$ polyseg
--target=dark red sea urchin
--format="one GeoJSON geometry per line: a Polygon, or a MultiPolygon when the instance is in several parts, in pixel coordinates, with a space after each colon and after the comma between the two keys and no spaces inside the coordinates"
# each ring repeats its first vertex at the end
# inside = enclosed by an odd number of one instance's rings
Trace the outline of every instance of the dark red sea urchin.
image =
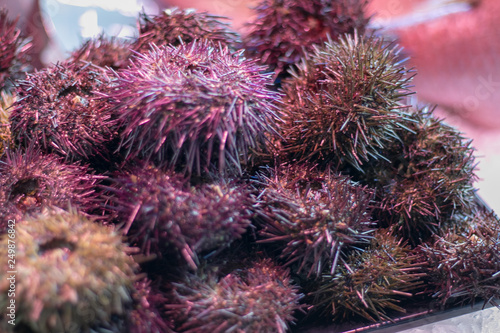
{"type": "Polygon", "coordinates": [[[56,153],[62,156],[68,161],[85,160],[98,156],[102,158],[107,156],[107,146],[114,137],[113,128],[113,120],[110,114],[109,108],[102,106],[107,102],[103,99],[96,99],[96,93],[109,85],[109,81],[103,70],[90,64],[64,62],[28,75],[27,79],[20,82],[17,91],[19,99],[14,105],[11,114],[11,129],[14,141],[18,146],[25,147],[35,145],[47,153],[56,153]]]}
{"type": "Polygon", "coordinates": [[[249,32],[243,36],[243,44],[249,55],[258,57],[262,63],[267,65],[278,74],[285,71],[292,64],[297,64],[306,52],[312,51],[313,45],[325,43],[329,37],[334,40],[346,33],[352,34],[356,30],[362,34],[368,22],[365,12],[366,0],[262,0],[255,9],[256,13],[256,19],[248,24],[249,32]]]}
{"type": "Polygon", "coordinates": [[[121,145],[128,159],[132,159],[137,157],[155,161],[161,167],[171,167],[178,170],[183,170],[190,174],[194,171],[199,173],[210,169],[211,165],[218,163],[219,173],[242,173],[241,165],[247,163],[249,150],[258,148],[264,141],[267,134],[275,132],[273,127],[277,120],[275,102],[280,95],[267,89],[266,85],[271,83],[269,75],[261,74],[262,68],[255,65],[253,61],[243,59],[240,53],[232,53],[228,49],[213,44],[207,41],[196,41],[190,44],[183,44],[177,47],[169,46],[154,48],[146,54],[137,56],[128,69],[117,74],[117,86],[110,96],[118,102],[115,111],[123,126],[121,145]]]}
{"type": "MultiPolygon", "coordinates": [[[[91,213],[99,207],[99,200],[93,189],[100,178],[88,173],[88,167],[72,164],[64,164],[59,156],[51,155],[44,155],[35,149],[30,148],[26,150],[7,151],[0,163],[0,225],[4,225],[8,219],[18,218],[27,213],[39,212],[46,206],[56,206],[65,209],[70,204],[83,212],[91,213]]],[[[7,229],[2,227],[2,233],[7,229]]]]}
{"type": "Polygon", "coordinates": [[[144,53],[151,49],[151,43],[159,47],[169,45],[178,46],[184,43],[189,43],[195,40],[202,39],[210,40],[216,44],[220,43],[224,46],[234,47],[239,41],[239,35],[229,29],[229,25],[221,22],[224,17],[215,16],[202,12],[197,12],[193,9],[167,8],[159,16],[149,16],[146,14],[141,14],[138,22],[140,35],[132,48],[137,52],[144,53]]]}
{"type": "Polygon", "coordinates": [[[312,275],[318,277],[327,269],[334,271],[341,253],[345,247],[353,246],[369,242],[371,229],[370,204],[372,193],[352,182],[348,178],[324,172],[319,172],[308,166],[298,165],[291,167],[283,167],[268,178],[264,177],[261,181],[265,185],[259,197],[259,206],[257,210],[257,220],[261,229],[260,234],[262,238],[259,242],[276,244],[282,251],[280,257],[286,259],[286,265],[296,264],[294,271],[298,273],[305,271],[308,277],[312,275]]]}
{"type": "Polygon", "coordinates": [[[129,243],[140,247],[144,255],[156,254],[160,256],[167,254],[180,255],[192,268],[196,268],[198,260],[197,255],[203,252],[222,249],[228,246],[233,241],[241,237],[250,225],[250,208],[253,202],[247,190],[243,187],[238,185],[221,183],[209,185],[205,184],[191,188],[181,176],[170,173],[165,173],[155,168],[138,168],[128,173],[117,176],[113,181],[113,185],[108,188],[111,202],[111,209],[116,211],[119,220],[124,223],[122,230],[127,234],[129,243]]]}
{"type": "Polygon", "coordinates": [[[31,47],[31,43],[26,38],[22,36],[20,31],[16,26],[18,20],[11,21],[9,19],[7,10],[2,8],[0,11],[0,91],[5,89],[10,90],[9,84],[5,80],[15,80],[20,78],[22,73],[26,68],[28,63],[27,52],[31,47]]]}

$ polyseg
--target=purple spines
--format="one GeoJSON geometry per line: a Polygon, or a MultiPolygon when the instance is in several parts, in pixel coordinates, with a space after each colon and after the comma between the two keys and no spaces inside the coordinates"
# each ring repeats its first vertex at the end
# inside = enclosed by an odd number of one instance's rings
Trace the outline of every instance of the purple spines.
{"type": "Polygon", "coordinates": [[[141,14],[138,22],[140,34],[132,49],[140,53],[144,53],[151,49],[151,43],[158,46],[169,45],[179,46],[183,43],[189,43],[195,40],[202,39],[210,40],[217,44],[219,43],[225,46],[234,47],[239,43],[239,35],[229,29],[229,25],[221,21],[228,18],[213,15],[203,12],[197,12],[192,9],[167,8],[159,16],[150,16],[146,14],[141,14]]]}
{"type": "Polygon", "coordinates": [[[208,170],[212,164],[216,164],[220,172],[242,173],[242,164],[247,162],[249,149],[258,149],[260,144],[264,142],[266,134],[274,133],[273,127],[277,120],[277,108],[273,105],[279,98],[278,94],[269,90],[265,86],[270,83],[270,76],[261,73],[262,68],[223,47],[218,46],[206,41],[197,41],[177,47],[171,46],[156,48],[144,55],[138,55],[127,70],[118,73],[117,86],[110,96],[118,101],[115,110],[123,127],[121,134],[121,147],[128,159],[141,158],[154,161],[161,167],[171,167],[175,169],[185,170],[189,174],[208,170]]]}
{"type": "Polygon", "coordinates": [[[259,204],[257,210],[257,219],[261,228],[259,242],[276,244],[281,250],[281,256],[285,261],[286,265],[294,265],[294,270],[298,273],[305,272],[309,276],[319,277],[326,269],[334,271],[340,255],[344,248],[369,242],[371,228],[370,206],[372,195],[367,189],[353,183],[345,177],[323,172],[319,172],[309,166],[281,167],[268,178],[264,177],[261,181],[264,185],[259,198],[259,204]]]}
{"type": "Polygon", "coordinates": [[[101,35],[99,37],[88,40],[77,50],[72,53],[70,60],[74,62],[83,61],[90,62],[97,66],[106,67],[116,70],[124,68],[128,65],[130,57],[132,53],[131,49],[132,43],[124,39],[123,39],[101,35]]]}
{"type": "Polygon", "coordinates": [[[191,187],[186,182],[181,176],[151,168],[136,169],[129,173],[118,176],[114,179],[112,187],[108,188],[112,209],[117,212],[119,221],[123,224],[122,230],[127,236],[130,243],[139,247],[145,255],[156,254],[160,256],[173,251],[178,255],[192,268],[196,268],[198,260],[197,254],[207,251],[222,249],[229,246],[231,242],[241,237],[250,225],[250,211],[253,201],[246,189],[240,185],[220,183],[211,185],[207,184],[191,187]]]}
{"type": "Polygon", "coordinates": [[[291,64],[297,64],[306,52],[312,51],[313,45],[325,42],[329,38],[336,39],[346,33],[352,34],[356,29],[359,33],[363,33],[368,22],[365,12],[366,0],[263,0],[255,7],[256,18],[248,24],[248,33],[243,36],[243,44],[249,55],[258,57],[261,63],[268,65],[271,70],[275,70],[277,74],[285,71],[291,64]]]}
{"type": "Polygon", "coordinates": [[[211,332],[287,332],[290,324],[294,322],[294,315],[297,310],[301,310],[303,306],[299,303],[302,296],[289,277],[289,272],[285,269],[276,265],[269,259],[264,259],[256,262],[248,268],[236,270],[217,281],[213,273],[203,277],[192,274],[188,274],[183,281],[173,284],[170,300],[170,304],[166,305],[167,313],[175,322],[177,331],[194,333],[211,332]]]}
{"type": "Polygon", "coordinates": [[[20,217],[27,213],[40,212],[45,206],[55,206],[66,209],[69,204],[83,212],[92,213],[101,205],[99,197],[95,192],[95,186],[101,177],[90,174],[87,167],[74,164],[65,164],[60,157],[53,155],[44,155],[38,150],[31,148],[24,150],[8,151],[0,162],[0,213],[6,222],[10,214],[20,217]]]}
{"type": "Polygon", "coordinates": [[[67,161],[85,160],[98,156],[102,158],[108,155],[108,145],[114,137],[113,128],[114,121],[111,116],[109,108],[104,105],[108,102],[96,94],[107,87],[111,83],[102,68],[96,67],[90,64],[79,64],[66,62],[29,74],[26,80],[20,82],[17,91],[19,100],[14,104],[10,118],[12,126],[11,131],[16,144],[22,147],[35,145],[47,153],[56,153],[64,157],[67,161]]]}
{"type": "Polygon", "coordinates": [[[12,81],[21,78],[23,72],[26,68],[28,63],[27,52],[31,48],[31,44],[28,39],[22,36],[20,30],[16,27],[17,23],[17,20],[11,21],[8,17],[8,12],[4,9],[0,9],[0,90],[10,90],[10,84],[5,80],[10,80],[12,81]]]}

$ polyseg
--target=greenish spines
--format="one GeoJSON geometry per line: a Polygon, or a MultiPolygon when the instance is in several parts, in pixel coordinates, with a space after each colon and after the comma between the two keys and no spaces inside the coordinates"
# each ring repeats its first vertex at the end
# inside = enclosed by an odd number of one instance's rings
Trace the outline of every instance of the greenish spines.
{"type": "Polygon", "coordinates": [[[185,42],[187,44],[197,40],[203,39],[232,48],[239,44],[239,35],[229,29],[229,25],[220,21],[228,19],[224,17],[211,15],[204,12],[197,12],[192,9],[167,8],[159,16],[149,16],[145,13],[141,13],[138,24],[140,34],[132,49],[140,53],[145,53],[150,50],[151,44],[158,46],[171,45],[178,46],[185,42]]]}
{"type": "Polygon", "coordinates": [[[370,205],[373,194],[366,189],[351,182],[348,178],[324,172],[319,172],[308,166],[301,165],[290,167],[283,167],[267,178],[263,177],[261,181],[265,186],[261,191],[256,215],[261,229],[259,243],[272,243],[282,250],[280,257],[284,259],[287,265],[294,264],[294,272],[300,273],[305,272],[308,277],[312,275],[318,277],[327,269],[334,271],[340,255],[345,248],[369,242],[371,228],[370,205]]]}
{"type": "Polygon", "coordinates": [[[15,143],[21,147],[35,145],[47,153],[56,153],[62,156],[68,161],[87,160],[93,157],[109,158],[107,149],[110,142],[114,137],[113,128],[114,123],[108,107],[103,107],[107,100],[97,98],[98,91],[106,89],[110,83],[103,70],[90,64],[85,65],[74,63],[60,63],[51,67],[29,74],[26,80],[20,81],[17,90],[18,100],[13,106],[10,118],[12,135],[15,143]]]}
{"type": "Polygon", "coordinates": [[[198,333],[207,332],[228,332],[232,331],[243,332],[286,332],[293,321],[295,312],[303,308],[299,303],[302,296],[290,279],[288,271],[274,264],[270,259],[258,261],[248,268],[237,270],[218,280],[213,276],[202,277],[190,274],[185,277],[183,281],[173,284],[170,304],[166,305],[168,315],[173,318],[176,324],[175,330],[182,332],[198,333]]]}
{"type": "Polygon", "coordinates": [[[432,296],[438,300],[441,306],[459,303],[474,303],[478,299],[498,306],[495,300],[500,296],[500,291],[498,287],[500,280],[500,221],[494,213],[479,209],[473,214],[464,216],[454,225],[444,228],[442,237],[435,237],[434,241],[419,247],[429,265],[426,271],[428,284],[433,287],[432,296]]]}
{"type": "Polygon", "coordinates": [[[114,179],[112,187],[108,188],[112,209],[116,210],[120,221],[124,223],[122,230],[128,237],[130,243],[139,247],[145,255],[156,254],[160,256],[174,251],[175,255],[180,255],[191,268],[196,268],[198,261],[197,255],[206,251],[219,250],[229,246],[231,242],[241,237],[250,225],[252,198],[244,186],[233,183],[220,182],[212,184],[204,184],[190,187],[181,176],[170,173],[166,173],[154,168],[138,168],[127,174],[119,175],[114,179]]]}
{"type": "Polygon", "coordinates": [[[118,73],[115,90],[110,95],[118,101],[115,109],[123,127],[121,134],[121,147],[124,151],[127,159],[141,158],[155,161],[158,166],[183,170],[188,174],[206,172],[215,164],[220,173],[242,173],[242,168],[247,161],[250,149],[257,149],[263,145],[269,133],[275,133],[274,124],[277,120],[277,109],[274,104],[280,95],[264,87],[271,82],[269,75],[260,73],[262,69],[252,61],[243,59],[239,53],[235,53],[206,41],[196,41],[190,44],[183,44],[177,47],[169,46],[152,49],[149,53],[137,56],[128,69],[118,73]]]}
{"type": "Polygon", "coordinates": [[[12,140],[11,135],[9,118],[10,114],[10,107],[15,100],[15,96],[12,95],[3,91],[0,91],[0,156],[4,155],[4,151],[8,148],[12,146],[12,140]]]}
{"type": "Polygon", "coordinates": [[[11,82],[21,78],[23,73],[27,68],[29,61],[27,54],[28,50],[31,48],[31,44],[28,39],[21,35],[21,31],[16,27],[17,19],[13,21],[9,19],[7,10],[2,8],[0,11],[0,91],[5,91],[9,92],[12,89],[11,82]]]}
{"type": "Polygon", "coordinates": [[[312,51],[313,44],[323,44],[329,37],[335,40],[346,33],[352,34],[356,30],[363,33],[369,20],[365,15],[365,0],[265,0],[260,2],[255,9],[256,13],[256,19],[248,24],[249,32],[243,36],[243,44],[249,55],[260,58],[260,62],[266,65],[277,74],[284,73],[289,66],[298,63],[305,53],[312,51]]]}
{"type": "Polygon", "coordinates": [[[465,140],[460,132],[445,124],[433,115],[433,109],[423,107],[405,115],[406,120],[400,123],[405,127],[396,131],[400,141],[393,141],[385,152],[385,156],[391,163],[381,161],[374,167],[370,166],[365,169],[365,175],[373,179],[367,183],[377,188],[379,207],[376,211],[377,218],[381,224],[396,226],[399,234],[411,240],[414,245],[426,240],[432,234],[438,232],[439,228],[452,219],[455,213],[460,212],[467,214],[473,210],[475,189],[473,185],[476,180],[474,152],[470,141],[465,140]]]}
{"type": "Polygon", "coordinates": [[[414,294],[422,289],[422,275],[420,257],[412,253],[408,246],[385,229],[380,229],[375,232],[374,237],[369,248],[354,251],[341,261],[335,273],[323,275],[320,287],[311,294],[314,313],[319,313],[333,320],[340,321],[354,317],[360,317],[373,322],[384,320],[391,320],[390,315],[407,312],[400,303],[411,298],[414,294]]]}
{"type": "Polygon", "coordinates": [[[14,151],[8,150],[0,163],[0,215],[2,219],[0,223],[3,227],[9,218],[19,217],[27,213],[40,212],[45,206],[55,206],[66,209],[70,204],[83,212],[91,214],[100,206],[101,200],[95,192],[95,187],[102,177],[90,174],[88,167],[75,164],[65,164],[60,157],[53,155],[44,155],[38,150],[31,147],[26,150],[20,149],[14,151]]]}
{"type": "MultiPolygon", "coordinates": [[[[65,211],[58,209],[50,209],[38,215],[34,215],[16,223],[16,325],[27,325],[32,331],[41,333],[60,332],[85,332],[96,325],[111,322],[113,316],[123,316],[131,303],[131,293],[136,266],[131,258],[125,253],[126,247],[121,241],[121,237],[107,227],[100,226],[74,211],[65,211]]],[[[9,287],[7,261],[4,261],[0,285],[0,304],[5,308],[9,300],[7,296],[9,287]]],[[[7,259],[8,237],[4,234],[0,240],[1,246],[0,253],[7,259]]],[[[1,325],[7,325],[5,319],[1,325]]]]}
{"type": "Polygon", "coordinates": [[[345,163],[359,170],[369,159],[383,159],[383,150],[389,142],[398,138],[395,132],[402,117],[398,110],[404,107],[401,103],[404,96],[410,94],[409,87],[410,73],[397,59],[399,50],[379,39],[373,36],[367,37],[350,36],[346,35],[337,42],[327,42],[323,46],[314,48],[314,52],[306,57],[297,70],[291,71],[292,78],[284,82],[283,89],[286,94],[284,124],[282,128],[283,143],[282,154],[291,160],[310,161],[317,163],[332,163],[343,167],[345,163]]]}
{"type": "Polygon", "coordinates": [[[112,37],[107,37],[101,34],[99,37],[88,40],[77,50],[73,52],[70,58],[70,61],[75,62],[84,61],[93,63],[95,65],[102,67],[108,67],[114,70],[124,68],[128,65],[131,54],[132,43],[123,39],[112,37]]]}

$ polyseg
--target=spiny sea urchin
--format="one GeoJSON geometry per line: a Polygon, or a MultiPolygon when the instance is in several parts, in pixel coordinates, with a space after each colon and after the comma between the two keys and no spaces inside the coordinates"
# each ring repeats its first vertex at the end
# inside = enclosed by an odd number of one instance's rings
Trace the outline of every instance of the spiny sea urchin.
{"type": "Polygon", "coordinates": [[[333,274],[323,275],[320,287],[312,293],[313,314],[321,312],[327,317],[341,321],[354,316],[359,316],[371,321],[390,320],[390,311],[404,313],[406,309],[399,305],[402,300],[408,300],[414,293],[422,288],[421,277],[425,275],[421,270],[421,263],[418,256],[411,253],[409,246],[391,234],[388,230],[378,229],[375,233],[369,248],[355,251],[339,264],[337,271],[333,274]]]}
{"type": "Polygon", "coordinates": [[[14,141],[18,146],[25,147],[35,144],[47,153],[56,153],[71,161],[86,159],[93,157],[108,157],[107,146],[114,137],[113,126],[113,120],[108,107],[104,107],[106,100],[97,98],[96,92],[105,89],[109,84],[109,80],[102,69],[89,64],[81,64],[64,62],[28,75],[27,79],[20,82],[17,90],[18,100],[13,106],[11,114],[11,129],[14,141]]]}
{"type": "Polygon", "coordinates": [[[128,65],[129,59],[132,53],[131,51],[132,43],[124,39],[123,39],[101,35],[99,37],[88,40],[77,50],[73,52],[69,60],[69,61],[74,62],[84,61],[93,63],[95,65],[102,67],[108,67],[114,70],[124,68],[128,65]]]}
{"type": "Polygon", "coordinates": [[[192,268],[196,268],[198,260],[197,256],[200,252],[222,249],[241,236],[250,225],[250,211],[253,201],[247,190],[242,186],[235,184],[221,182],[216,184],[204,184],[191,188],[181,176],[170,173],[166,173],[154,168],[137,168],[126,174],[119,175],[113,179],[113,185],[109,189],[111,208],[117,212],[119,220],[124,222],[122,230],[127,234],[130,243],[140,247],[144,255],[156,254],[161,255],[174,251],[175,255],[181,255],[192,268]]]}
{"type": "Polygon", "coordinates": [[[403,126],[396,132],[400,140],[394,140],[383,153],[389,162],[382,160],[368,165],[364,170],[367,184],[376,188],[379,209],[375,211],[377,218],[382,226],[395,225],[399,234],[411,240],[414,245],[426,239],[451,219],[456,212],[467,214],[474,208],[474,183],[477,178],[474,172],[476,166],[471,141],[467,141],[462,134],[433,115],[433,108],[423,107],[407,114],[401,122],[403,126]]]}
{"type": "Polygon", "coordinates": [[[0,91],[5,90],[9,92],[11,88],[10,83],[6,80],[16,80],[21,78],[21,73],[25,71],[28,63],[27,52],[31,47],[31,44],[28,39],[22,36],[20,30],[16,27],[17,23],[17,20],[12,21],[9,19],[7,10],[2,8],[0,11],[0,91]]]}
{"type": "Polygon", "coordinates": [[[455,303],[474,303],[478,298],[485,302],[498,306],[496,301],[500,296],[500,291],[498,287],[500,283],[500,219],[492,212],[488,212],[479,208],[474,214],[465,215],[457,219],[456,224],[443,228],[441,237],[436,237],[434,241],[420,247],[425,259],[429,264],[427,271],[427,278],[429,285],[433,287],[432,296],[436,298],[442,306],[455,303]]]}
{"type": "Polygon", "coordinates": [[[230,171],[241,174],[241,164],[246,163],[249,149],[254,149],[265,140],[265,134],[273,131],[273,125],[277,118],[274,103],[280,95],[265,88],[270,81],[269,75],[259,73],[263,69],[255,65],[253,61],[243,59],[239,53],[232,53],[226,48],[218,47],[207,41],[196,41],[188,45],[184,44],[177,47],[169,46],[154,49],[143,55],[138,55],[127,70],[117,73],[116,89],[109,95],[118,101],[115,110],[124,128],[121,133],[122,140],[121,145],[128,159],[138,158],[153,159],[161,168],[165,166],[183,170],[190,174],[196,169],[199,174],[209,168],[211,163],[218,163],[219,173],[230,171]]]}
{"type": "MultiPolygon", "coordinates": [[[[121,237],[109,228],[98,225],[72,210],[50,209],[15,223],[15,287],[16,309],[15,324],[28,326],[31,332],[47,333],[58,332],[86,332],[95,325],[112,321],[112,316],[123,316],[131,304],[131,293],[136,266],[131,257],[125,253],[126,247],[121,241],[121,237]]],[[[3,309],[9,304],[8,293],[10,282],[7,278],[9,270],[6,259],[2,265],[0,288],[0,303],[3,309]]],[[[10,238],[4,234],[0,241],[0,253],[6,258],[10,238]]],[[[4,332],[8,332],[9,325],[4,319],[1,323],[4,332]]]]}
{"type": "Polygon", "coordinates": [[[336,40],[339,36],[356,31],[363,33],[368,22],[365,12],[366,0],[262,0],[255,9],[257,15],[255,20],[248,23],[249,32],[243,36],[243,44],[250,56],[257,56],[261,63],[268,65],[270,69],[279,74],[283,72],[292,64],[297,64],[304,55],[304,52],[311,52],[314,44],[321,44],[329,38],[336,40]]]}
{"type": "Polygon", "coordinates": [[[362,164],[370,159],[383,158],[381,151],[387,143],[396,139],[395,131],[401,118],[400,113],[402,98],[409,94],[410,73],[397,59],[399,50],[374,36],[360,37],[356,34],[352,36],[346,35],[337,42],[330,41],[319,47],[314,47],[314,52],[306,57],[297,70],[291,71],[293,78],[284,82],[283,89],[286,94],[284,124],[282,130],[284,139],[282,151],[290,160],[309,161],[321,163],[348,164],[360,170],[362,164]]]}
{"type": "Polygon", "coordinates": [[[223,46],[234,47],[239,43],[239,35],[229,29],[229,25],[220,21],[227,18],[212,15],[202,12],[197,12],[193,9],[181,9],[173,7],[165,9],[159,16],[149,16],[144,13],[141,14],[138,22],[140,35],[132,48],[137,52],[144,53],[150,50],[151,44],[158,46],[171,45],[178,46],[184,43],[191,43],[192,41],[201,39],[210,40],[217,44],[221,43],[223,46]]]}
{"type": "Polygon", "coordinates": [[[277,244],[282,250],[281,255],[286,261],[286,265],[297,263],[296,273],[304,270],[308,276],[313,274],[317,277],[321,275],[326,268],[334,271],[341,252],[345,247],[368,242],[371,224],[370,217],[370,205],[372,194],[366,189],[351,182],[348,178],[332,174],[328,172],[319,172],[310,167],[301,165],[290,167],[282,167],[269,177],[264,177],[260,180],[265,186],[259,197],[259,206],[257,210],[257,220],[261,229],[260,234],[262,238],[259,242],[277,244]]]}
{"type": "MultiPolygon", "coordinates": [[[[70,204],[83,212],[91,213],[99,207],[100,200],[95,192],[95,186],[101,177],[96,176],[89,173],[88,167],[75,164],[64,164],[61,158],[55,155],[44,155],[38,150],[30,147],[26,150],[20,149],[13,151],[8,150],[0,163],[0,214],[1,218],[0,225],[4,226],[8,218],[20,217],[27,213],[39,212],[46,206],[55,206],[65,208],[70,204]]],[[[4,227],[0,233],[4,233],[4,227]]]]}
{"type": "Polygon", "coordinates": [[[173,319],[176,324],[175,330],[182,332],[198,333],[207,332],[242,332],[257,333],[286,332],[294,319],[294,313],[303,307],[298,303],[302,297],[297,288],[290,280],[288,271],[276,265],[269,259],[257,261],[249,268],[234,271],[218,281],[212,276],[202,278],[193,274],[188,274],[182,282],[173,284],[172,294],[170,304],[166,305],[168,315],[173,319]]]}

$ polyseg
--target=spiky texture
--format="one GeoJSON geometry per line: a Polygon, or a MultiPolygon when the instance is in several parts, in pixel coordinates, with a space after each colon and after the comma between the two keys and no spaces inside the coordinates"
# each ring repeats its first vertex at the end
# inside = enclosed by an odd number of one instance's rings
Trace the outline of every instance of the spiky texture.
{"type": "Polygon", "coordinates": [[[21,31],[16,27],[18,19],[11,21],[8,16],[8,13],[6,9],[1,8],[0,11],[0,91],[4,90],[8,91],[12,88],[10,83],[6,81],[9,80],[13,81],[22,77],[22,73],[27,69],[28,60],[27,55],[27,51],[31,48],[31,44],[28,39],[21,35],[21,31]]]}
{"type": "Polygon", "coordinates": [[[145,255],[154,254],[161,255],[174,250],[176,254],[180,254],[192,268],[196,268],[198,260],[196,255],[204,251],[222,249],[236,239],[240,238],[250,224],[250,211],[253,201],[248,192],[243,186],[222,182],[215,184],[207,184],[191,187],[178,175],[163,172],[153,168],[137,168],[129,173],[117,176],[114,180],[112,187],[108,188],[113,209],[118,213],[118,220],[124,222],[123,232],[127,234],[130,243],[139,246],[145,255]]]}
{"type": "Polygon", "coordinates": [[[128,65],[129,59],[132,53],[131,51],[132,43],[123,39],[112,37],[107,37],[101,34],[99,37],[88,40],[77,50],[73,52],[70,58],[70,62],[86,61],[102,67],[108,67],[114,70],[124,68],[128,65]]]}
{"type": "Polygon", "coordinates": [[[361,317],[370,321],[391,320],[390,313],[406,313],[400,302],[411,299],[414,293],[422,289],[421,277],[425,275],[421,270],[422,264],[419,260],[419,256],[412,254],[410,248],[403,242],[384,229],[380,229],[376,232],[369,248],[362,250],[357,250],[350,254],[339,266],[335,274],[323,275],[320,287],[312,293],[312,299],[313,309],[334,320],[343,321],[352,317],[361,317]]]}
{"type": "Polygon", "coordinates": [[[134,301],[134,308],[128,316],[129,325],[128,330],[129,333],[166,333],[173,332],[168,322],[163,317],[163,305],[167,304],[168,299],[161,294],[161,293],[151,286],[151,280],[143,279],[134,284],[135,291],[132,296],[134,301]]]}
{"type": "Polygon", "coordinates": [[[23,150],[7,151],[4,157],[0,162],[0,214],[2,229],[1,233],[5,232],[4,226],[8,219],[16,217],[20,218],[23,214],[39,212],[46,206],[54,206],[66,208],[71,204],[83,212],[92,213],[100,206],[100,200],[95,191],[96,184],[102,177],[90,174],[88,167],[75,164],[65,164],[60,157],[53,155],[44,155],[34,148],[23,150]]]}
{"type": "Polygon", "coordinates": [[[371,222],[369,205],[371,200],[372,194],[364,188],[351,182],[347,178],[324,172],[319,172],[308,166],[282,167],[269,177],[262,177],[261,181],[266,185],[261,192],[259,206],[257,210],[257,218],[262,229],[259,234],[263,238],[259,242],[276,244],[282,249],[281,258],[286,259],[286,266],[295,263],[299,266],[293,268],[298,273],[305,271],[309,277],[313,275],[317,277],[326,269],[334,271],[341,252],[345,247],[368,242],[371,222]]]}
{"type": "Polygon", "coordinates": [[[287,158],[302,161],[313,161],[321,163],[347,164],[360,170],[362,164],[370,159],[383,158],[381,151],[387,143],[396,139],[395,131],[402,116],[396,110],[402,108],[401,102],[403,97],[409,94],[408,83],[411,78],[407,69],[397,61],[398,49],[373,36],[369,37],[346,36],[338,42],[328,42],[314,49],[292,74],[293,78],[284,83],[285,99],[285,124],[282,128],[284,140],[282,151],[287,158]]]}
{"type": "Polygon", "coordinates": [[[9,117],[10,113],[10,107],[15,100],[14,96],[3,91],[0,91],[0,156],[2,156],[6,148],[8,148],[12,146],[11,134],[10,127],[9,117]]]}
{"type": "Polygon", "coordinates": [[[84,65],[75,63],[59,63],[53,66],[28,75],[27,79],[20,82],[17,89],[18,101],[14,104],[11,114],[11,131],[16,144],[23,147],[34,144],[47,153],[57,153],[69,161],[88,159],[96,156],[107,157],[107,146],[114,136],[113,129],[114,122],[104,99],[96,99],[96,93],[108,86],[109,80],[104,74],[103,70],[88,64],[84,65]]]}
{"type": "Polygon", "coordinates": [[[290,323],[294,321],[294,312],[302,308],[298,301],[303,297],[290,280],[288,272],[267,259],[259,261],[247,269],[237,270],[217,281],[213,276],[202,278],[195,275],[188,275],[181,283],[175,283],[172,291],[171,304],[167,304],[167,314],[176,322],[176,331],[190,333],[215,332],[286,332],[290,323]]]}
{"type": "Polygon", "coordinates": [[[256,15],[254,21],[248,23],[249,32],[243,36],[243,44],[250,56],[261,58],[260,62],[267,65],[278,74],[285,71],[290,65],[298,63],[305,53],[312,51],[314,44],[323,44],[329,37],[335,40],[346,33],[353,34],[355,30],[362,34],[368,22],[365,12],[366,0],[262,0],[255,9],[256,15]]]}
{"type": "Polygon", "coordinates": [[[381,161],[366,167],[364,176],[369,185],[377,188],[379,207],[376,211],[376,216],[382,226],[395,225],[399,234],[411,240],[414,246],[438,231],[441,226],[451,220],[456,212],[470,213],[474,206],[474,183],[477,178],[474,172],[475,164],[471,142],[465,139],[460,132],[444,123],[433,115],[433,108],[423,107],[405,116],[406,120],[401,123],[405,126],[396,132],[400,140],[393,141],[386,149],[385,156],[391,162],[381,161]]]}
{"type": "MultiPolygon", "coordinates": [[[[18,221],[15,226],[15,269],[16,325],[26,325],[34,332],[88,332],[90,328],[102,322],[106,323],[112,320],[112,316],[123,316],[131,301],[130,293],[133,286],[134,272],[136,268],[132,258],[125,253],[126,247],[122,244],[120,235],[109,229],[92,222],[74,211],[64,211],[60,209],[49,209],[40,214],[18,221]]],[[[9,286],[7,261],[4,261],[1,273],[0,291],[0,304],[5,308],[10,301],[7,297],[9,286]]],[[[0,241],[1,245],[0,252],[6,259],[9,237],[3,235],[0,241]]],[[[2,323],[5,332],[8,325],[4,319],[2,323]]]]}
{"type": "Polygon", "coordinates": [[[178,46],[184,43],[190,43],[195,40],[204,39],[213,41],[216,44],[220,43],[224,46],[235,47],[239,42],[239,35],[229,29],[229,25],[220,21],[228,19],[224,17],[211,15],[204,12],[198,12],[193,9],[181,9],[173,7],[165,9],[159,16],[150,16],[144,13],[140,14],[139,23],[139,36],[133,47],[134,50],[140,53],[144,53],[150,50],[151,44],[158,46],[171,45],[178,46]]]}
{"type": "Polygon", "coordinates": [[[500,283],[500,221],[494,213],[478,210],[475,214],[463,217],[455,225],[444,228],[442,237],[436,237],[435,241],[420,247],[425,259],[429,264],[427,271],[428,284],[433,287],[432,296],[438,299],[440,305],[459,303],[475,303],[476,299],[498,306],[497,300],[500,296],[500,291],[498,287],[500,283]]]}
{"type": "Polygon", "coordinates": [[[132,159],[138,157],[155,160],[161,167],[166,166],[185,170],[189,173],[208,169],[211,163],[218,163],[219,172],[241,172],[241,164],[246,163],[249,149],[255,149],[264,139],[265,134],[272,132],[276,117],[274,103],[280,95],[265,88],[266,84],[270,83],[269,75],[259,73],[262,68],[241,57],[239,53],[232,53],[226,48],[218,47],[206,41],[198,41],[188,45],[171,46],[155,48],[145,55],[138,55],[127,70],[118,73],[116,89],[111,95],[118,103],[115,109],[123,126],[121,147],[125,149],[127,158],[132,159]]]}

